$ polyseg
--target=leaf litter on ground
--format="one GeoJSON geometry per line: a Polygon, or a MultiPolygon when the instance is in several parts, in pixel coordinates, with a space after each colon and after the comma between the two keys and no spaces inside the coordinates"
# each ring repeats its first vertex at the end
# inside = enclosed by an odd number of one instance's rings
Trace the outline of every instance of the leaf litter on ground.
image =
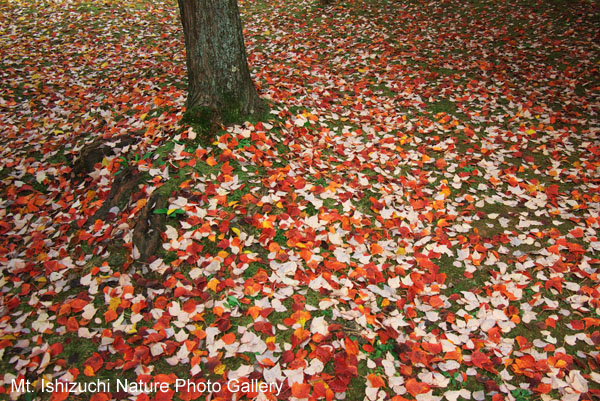
{"type": "Polygon", "coordinates": [[[203,144],[196,129],[180,123],[185,97],[184,49],[175,1],[16,1],[0,5],[3,91],[0,97],[0,170],[1,361],[0,392],[14,400],[20,395],[11,388],[12,381],[31,380],[36,391],[24,397],[63,400],[68,392],[41,393],[41,379],[83,382],[124,379],[146,383],[170,383],[170,391],[145,394],[95,393],[91,399],[207,399],[208,393],[172,390],[176,379],[225,384],[211,399],[233,399],[225,382],[257,380],[281,385],[281,391],[237,393],[246,399],[589,400],[600,397],[600,309],[598,289],[600,185],[598,11],[591,2],[344,1],[325,8],[307,1],[240,1],[249,61],[259,92],[273,104],[268,119],[224,127],[211,144],[203,144]],[[148,262],[142,261],[133,238],[134,225],[155,190],[169,201],[152,213],[167,216],[158,253],[148,262]],[[133,167],[143,176],[103,219],[94,219],[118,177],[133,167]],[[84,148],[101,137],[110,148],[87,173],[73,167],[84,148]]]}

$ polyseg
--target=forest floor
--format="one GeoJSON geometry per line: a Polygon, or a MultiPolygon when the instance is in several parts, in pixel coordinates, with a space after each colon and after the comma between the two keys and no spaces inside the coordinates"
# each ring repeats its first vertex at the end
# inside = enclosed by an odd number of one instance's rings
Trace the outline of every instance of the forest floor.
{"type": "Polygon", "coordinates": [[[240,1],[249,63],[260,93],[272,106],[265,119],[224,127],[208,144],[196,129],[181,123],[186,83],[184,49],[176,1],[66,1],[18,0],[0,2],[0,392],[3,398],[105,401],[111,399],[230,399],[461,400],[588,400],[600,398],[600,94],[599,9],[594,1],[343,0],[324,9],[315,1],[240,1]],[[108,391],[71,394],[42,386],[42,380],[110,384],[108,391]],[[168,391],[136,394],[117,387],[117,380],[168,384],[168,391]],[[282,386],[264,394],[250,390],[231,394],[226,385],[255,380],[282,386]],[[177,379],[212,385],[213,393],[177,388],[177,379]],[[158,239],[158,249],[147,260],[137,243],[158,239]],[[14,388],[23,380],[31,380],[30,392],[14,388]]]}

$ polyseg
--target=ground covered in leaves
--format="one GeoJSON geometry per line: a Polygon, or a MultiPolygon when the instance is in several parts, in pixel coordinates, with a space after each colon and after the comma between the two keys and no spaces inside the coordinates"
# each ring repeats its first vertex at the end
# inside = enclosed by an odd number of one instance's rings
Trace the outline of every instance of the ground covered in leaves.
{"type": "Polygon", "coordinates": [[[185,97],[185,58],[175,1],[15,1],[0,3],[0,160],[0,394],[17,399],[11,381],[31,380],[33,391],[20,395],[24,400],[204,399],[451,400],[589,400],[600,397],[600,302],[598,270],[600,261],[599,14],[594,1],[398,1],[344,0],[323,9],[315,1],[241,1],[250,66],[262,96],[270,101],[271,113],[262,120],[224,127],[208,144],[199,128],[180,123],[185,97]],[[43,392],[41,379],[83,382],[125,380],[170,384],[167,392],[132,394],[121,391],[75,394],[43,392]],[[147,260],[135,244],[135,225],[142,213],[161,218],[159,250],[147,260]],[[255,380],[281,385],[280,394],[228,393],[225,383],[234,379],[242,382],[255,380]],[[223,384],[221,393],[175,390],[176,379],[223,384]],[[137,177],[122,196],[111,196],[114,181],[137,177]],[[90,154],[88,144],[104,139],[103,152],[90,154]]]}

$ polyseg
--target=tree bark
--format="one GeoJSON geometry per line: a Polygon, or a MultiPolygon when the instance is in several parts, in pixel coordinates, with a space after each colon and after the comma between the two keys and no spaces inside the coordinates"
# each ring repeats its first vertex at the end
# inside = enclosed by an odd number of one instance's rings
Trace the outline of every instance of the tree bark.
{"type": "Polygon", "coordinates": [[[186,107],[189,112],[200,108],[200,114],[206,116],[206,112],[216,113],[216,117],[222,119],[228,116],[238,116],[254,114],[263,110],[265,106],[259,97],[250,76],[245,49],[241,21],[236,0],[178,0],[184,33],[187,56],[186,57],[188,76],[188,95],[186,107]]]}

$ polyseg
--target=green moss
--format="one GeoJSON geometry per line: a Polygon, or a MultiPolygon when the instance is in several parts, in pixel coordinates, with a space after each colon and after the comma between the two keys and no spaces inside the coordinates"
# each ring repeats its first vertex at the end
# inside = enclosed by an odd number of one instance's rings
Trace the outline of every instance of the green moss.
{"type": "Polygon", "coordinates": [[[351,401],[357,401],[365,399],[366,383],[366,376],[370,373],[366,363],[367,362],[363,360],[358,363],[357,371],[358,369],[358,375],[352,378],[348,387],[346,391],[346,400],[351,401]]]}
{"type": "Polygon", "coordinates": [[[109,265],[114,268],[121,268],[127,260],[128,251],[121,246],[112,245],[107,249],[110,253],[107,259],[109,265]]]}
{"type": "Polygon", "coordinates": [[[261,268],[265,268],[265,266],[261,264],[252,262],[254,263],[249,264],[248,268],[245,269],[243,273],[243,278],[248,279],[254,277],[257,273],[260,267],[261,268]]]}
{"type": "Polygon", "coordinates": [[[214,120],[214,111],[207,107],[203,106],[197,106],[185,111],[181,120],[182,123],[191,125],[195,127],[199,127],[209,129],[214,120]]]}

